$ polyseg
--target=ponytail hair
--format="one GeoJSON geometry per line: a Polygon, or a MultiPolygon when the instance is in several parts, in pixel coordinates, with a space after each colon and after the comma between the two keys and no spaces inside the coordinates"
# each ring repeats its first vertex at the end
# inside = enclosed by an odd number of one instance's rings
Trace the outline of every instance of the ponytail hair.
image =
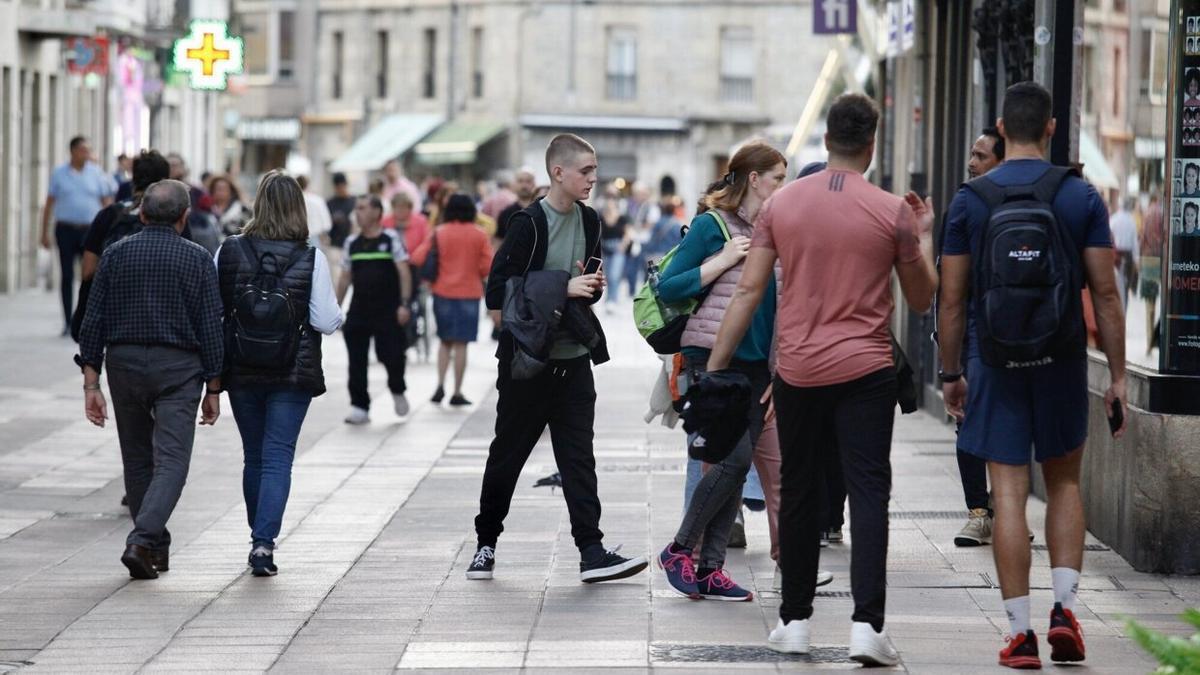
{"type": "Polygon", "coordinates": [[[751,173],[765,174],[779,164],[787,165],[787,161],[783,154],[762,140],[755,140],[744,145],[735,153],[729,164],[729,171],[720,179],[711,184],[701,201],[707,209],[720,209],[731,212],[736,212],[749,190],[750,178],[751,173]]]}

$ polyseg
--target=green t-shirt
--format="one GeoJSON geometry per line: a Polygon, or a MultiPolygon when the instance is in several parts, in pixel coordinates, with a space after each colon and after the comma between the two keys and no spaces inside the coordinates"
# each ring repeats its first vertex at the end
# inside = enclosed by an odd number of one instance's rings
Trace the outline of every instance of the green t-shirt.
{"type": "MultiPolygon", "coordinates": [[[[578,204],[572,204],[570,212],[559,212],[549,205],[548,200],[542,199],[540,203],[547,217],[548,230],[547,255],[543,269],[567,271],[574,277],[581,274],[574,262],[585,260],[586,244],[581,210],[578,204]]],[[[558,336],[549,354],[552,360],[563,360],[576,358],[588,354],[587,348],[569,337],[558,336]]]]}

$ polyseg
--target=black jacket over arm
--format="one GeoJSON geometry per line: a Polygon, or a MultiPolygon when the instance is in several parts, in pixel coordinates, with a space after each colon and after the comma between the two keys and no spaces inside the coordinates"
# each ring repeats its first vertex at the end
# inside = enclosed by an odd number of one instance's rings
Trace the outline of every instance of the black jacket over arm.
{"type": "MultiPolygon", "coordinates": [[[[494,256],[485,291],[485,305],[490,310],[503,310],[506,285],[509,278],[524,275],[529,271],[538,271],[544,268],[548,247],[548,221],[539,199],[511,217],[503,243],[494,256]]],[[[601,225],[597,211],[579,202],[585,234],[585,249],[587,257],[601,257],[601,225]]],[[[511,357],[512,344],[509,335],[502,335],[496,356],[506,363],[511,357]]],[[[600,363],[608,358],[606,348],[601,348],[602,356],[593,351],[593,362],[600,363]]],[[[603,290],[599,289],[587,303],[594,304],[601,299],[603,290]]],[[[603,336],[598,320],[593,317],[596,330],[603,336]]]]}

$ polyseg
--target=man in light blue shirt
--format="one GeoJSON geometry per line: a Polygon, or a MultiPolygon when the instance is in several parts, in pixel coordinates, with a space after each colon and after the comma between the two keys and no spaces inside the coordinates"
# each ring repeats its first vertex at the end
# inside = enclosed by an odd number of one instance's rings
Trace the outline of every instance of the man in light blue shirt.
{"type": "Polygon", "coordinates": [[[91,147],[86,137],[78,136],[70,139],[70,162],[55,168],[51,175],[48,193],[42,215],[41,242],[43,248],[51,248],[49,226],[52,217],[55,224],[54,238],[58,245],[61,271],[61,296],[64,315],[63,335],[67,335],[72,314],[75,261],[82,255],[84,240],[88,229],[98,211],[112,202],[115,189],[112,179],[98,166],[90,161],[91,147]]]}

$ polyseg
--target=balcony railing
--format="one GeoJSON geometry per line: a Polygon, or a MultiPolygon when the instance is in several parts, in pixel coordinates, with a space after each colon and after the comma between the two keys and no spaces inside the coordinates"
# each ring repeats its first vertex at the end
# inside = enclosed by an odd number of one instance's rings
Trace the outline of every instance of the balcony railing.
{"type": "Polygon", "coordinates": [[[723,76],[720,79],[719,94],[720,99],[725,102],[736,103],[749,103],[753,102],[753,78],[747,77],[737,77],[723,76]]]}
{"type": "Polygon", "coordinates": [[[632,100],[636,99],[637,93],[637,80],[635,74],[613,74],[611,73],[607,75],[607,98],[611,100],[632,100]]]}

